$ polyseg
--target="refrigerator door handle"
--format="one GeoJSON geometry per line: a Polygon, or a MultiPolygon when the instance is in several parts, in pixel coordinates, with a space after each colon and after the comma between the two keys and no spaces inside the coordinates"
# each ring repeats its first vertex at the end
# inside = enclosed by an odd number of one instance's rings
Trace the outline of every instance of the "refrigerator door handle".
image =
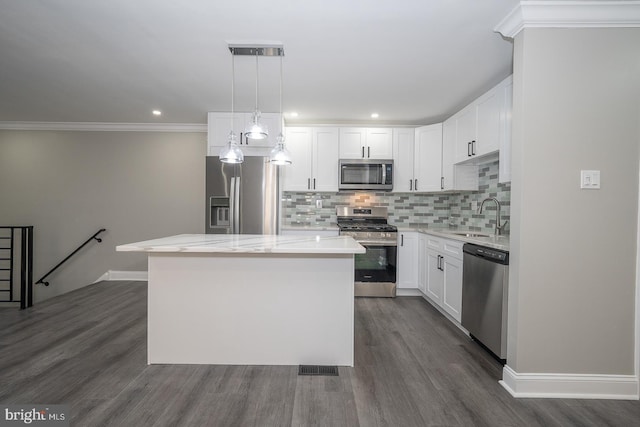
{"type": "Polygon", "coordinates": [[[235,177],[230,177],[230,187],[229,196],[230,194],[229,203],[230,214],[229,217],[230,223],[229,225],[230,233],[233,234],[235,233],[236,213],[235,204],[235,177]]]}
{"type": "Polygon", "coordinates": [[[236,178],[235,176],[234,197],[234,216],[235,214],[234,221],[234,234],[240,234],[240,189],[241,179],[238,175],[236,178]]]}

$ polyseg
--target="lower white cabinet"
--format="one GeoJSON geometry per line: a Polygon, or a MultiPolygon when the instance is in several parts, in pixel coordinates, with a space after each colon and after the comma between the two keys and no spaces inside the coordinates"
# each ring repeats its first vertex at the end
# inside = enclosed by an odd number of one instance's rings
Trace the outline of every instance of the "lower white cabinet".
{"type": "Polygon", "coordinates": [[[419,269],[421,264],[419,256],[419,239],[423,236],[419,233],[415,232],[398,232],[397,269],[397,274],[396,281],[398,289],[418,289],[419,285],[419,269]]]}
{"type": "Polygon", "coordinates": [[[461,319],[462,293],[462,264],[463,256],[462,249],[463,243],[459,241],[428,235],[424,239],[424,251],[425,256],[420,259],[421,264],[425,266],[424,281],[420,285],[420,290],[435,304],[440,307],[459,323],[461,319]]]}

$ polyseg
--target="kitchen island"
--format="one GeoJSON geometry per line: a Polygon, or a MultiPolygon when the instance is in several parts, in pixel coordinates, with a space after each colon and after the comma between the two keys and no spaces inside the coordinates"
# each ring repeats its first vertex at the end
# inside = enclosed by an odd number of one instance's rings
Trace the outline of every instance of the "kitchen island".
{"type": "Polygon", "coordinates": [[[297,365],[301,364],[353,366],[354,330],[354,253],[364,253],[365,249],[350,237],[187,234],[117,246],[117,251],[148,252],[148,364],[163,364],[297,365]]]}

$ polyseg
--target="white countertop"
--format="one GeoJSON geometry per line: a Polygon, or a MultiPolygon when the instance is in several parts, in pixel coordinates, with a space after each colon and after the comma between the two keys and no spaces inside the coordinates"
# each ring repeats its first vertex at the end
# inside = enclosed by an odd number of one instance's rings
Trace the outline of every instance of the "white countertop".
{"type": "MultiPolygon", "coordinates": [[[[407,231],[420,232],[446,238],[475,244],[505,251],[509,251],[510,247],[509,242],[509,236],[496,236],[491,234],[487,237],[475,236],[471,237],[463,236],[453,233],[480,233],[482,232],[460,229],[438,228],[399,228],[398,232],[407,231]]],[[[490,233],[482,233],[486,235],[490,233]]]]}
{"type": "Polygon", "coordinates": [[[199,234],[183,234],[168,237],[116,246],[116,251],[143,252],[223,253],[268,253],[291,254],[346,254],[365,253],[365,248],[359,244],[352,238],[347,236],[327,237],[311,236],[253,235],[199,234]]]}

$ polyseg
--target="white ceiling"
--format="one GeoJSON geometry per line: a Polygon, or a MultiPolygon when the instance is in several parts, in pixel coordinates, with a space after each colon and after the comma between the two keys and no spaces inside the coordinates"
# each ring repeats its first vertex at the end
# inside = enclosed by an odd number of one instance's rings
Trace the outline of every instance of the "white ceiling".
{"type": "MultiPolygon", "coordinates": [[[[372,112],[381,114],[377,121],[392,124],[428,124],[443,120],[512,72],[512,43],[492,30],[517,4],[518,0],[397,0],[393,1],[357,0],[183,0],[0,0],[0,121],[109,122],[140,123],[206,123],[206,111],[230,111],[231,98],[231,55],[227,46],[229,41],[281,42],[284,47],[284,111],[299,111],[299,117],[286,122],[368,123],[372,112]],[[154,107],[164,112],[159,119],[150,114],[154,107]]],[[[278,111],[279,58],[262,57],[259,62],[260,93],[259,102],[261,111],[278,111]]],[[[255,102],[255,58],[236,57],[236,110],[251,111],[255,102]]]]}

